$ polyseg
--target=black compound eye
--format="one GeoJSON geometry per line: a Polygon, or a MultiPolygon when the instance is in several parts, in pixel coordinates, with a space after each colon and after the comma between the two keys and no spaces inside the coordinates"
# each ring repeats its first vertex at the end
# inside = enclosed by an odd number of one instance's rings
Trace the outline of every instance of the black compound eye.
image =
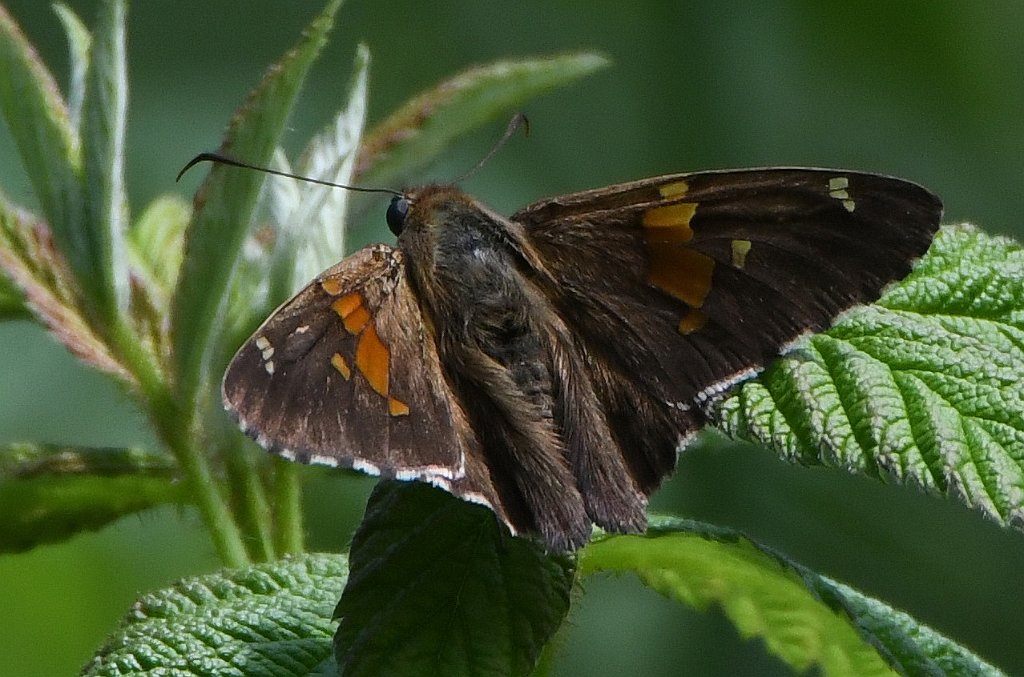
{"type": "Polygon", "coordinates": [[[399,236],[403,232],[407,215],[409,210],[409,201],[403,196],[396,195],[392,199],[386,212],[386,219],[388,227],[395,236],[399,236]]]}

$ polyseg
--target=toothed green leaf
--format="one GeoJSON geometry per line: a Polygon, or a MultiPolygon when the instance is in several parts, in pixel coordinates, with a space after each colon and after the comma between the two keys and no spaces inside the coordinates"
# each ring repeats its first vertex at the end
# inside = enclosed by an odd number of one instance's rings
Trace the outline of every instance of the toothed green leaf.
{"type": "Polygon", "coordinates": [[[789,461],[831,465],[909,485],[957,499],[1005,525],[1024,530],[1024,340],[1024,250],[1010,239],[988,236],[969,226],[942,228],[930,250],[909,278],[891,288],[876,305],[858,308],[843,316],[829,331],[815,336],[718,403],[715,415],[728,434],[764,444],[789,461]]]}
{"type": "Polygon", "coordinates": [[[596,539],[580,553],[580,573],[585,576],[601,572],[634,573],[645,584],[669,598],[703,611],[713,604],[720,607],[743,638],[760,638],[767,650],[801,674],[814,670],[827,677],[907,674],[914,675],[1001,675],[994,667],[909,616],[805,568],[731,530],[673,518],[653,518],[646,536],[608,536],[596,539]]]}
{"type": "Polygon", "coordinates": [[[72,277],[62,258],[54,250],[50,230],[34,216],[17,208],[0,198],[0,267],[24,296],[27,308],[69,351],[89,365],[113,375],[126,384],[135,385],[135,381],[130,373],[110,352],[106,345],[82,316],[75,302],[72,277]]]}
{"type": "Polygon", "coordinates": [[[345,675],[526,675],[532,670],[543,647],[561,623],[567,611],[575,564],[568,555],[549,555],[531,540],[511,537],[487,507],[468,504],[426,484],[389,481],[380,483],[369,500],[366,516],[351,545],[351,575],[336,612],[341,619],[336,641],[336,655],[345,675]]]}
{"type": "Polygon", "coordinates": [[[331,656],[331,637],[335,629],[330,613],[347,577],[347,559],[342,555],[304,555],[267,564],[184,580],[171,588],[142,596],[116,632],[81,673],[88,677],[121,677],[149,675],[174,675],[178,677],[291,677],[338,674],[331,656]]]}
{"type": "Polygon", "coordinates": [[[45,543],[60,542],[83,531],[98,529],[123,516],[163,504],[182,501],[186,495],[172,459],[165,454],[138,449],[61,447],[50,445],[17,444],[0,447],[0,552],[18,552],[45,543]]]}
{"type": "Polygon", "coordinates": [[[0,4],[0,109],[18,150],[21,160],[57,245],[66,257],[78,276],[88,269],[87,252],[79,246],[83,203],[82,171],[79,141],[69,117],[69,112],[54,79],[4,7],[0,4]]]}

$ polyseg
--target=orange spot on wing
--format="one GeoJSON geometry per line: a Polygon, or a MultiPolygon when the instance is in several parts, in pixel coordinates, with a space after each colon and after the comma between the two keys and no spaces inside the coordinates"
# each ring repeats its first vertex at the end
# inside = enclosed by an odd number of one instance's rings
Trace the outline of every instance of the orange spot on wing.
{"type": "Polygon", "coordinates": [[[684,302],[692,308],[699,308],[703,303],[712,286],[712,276],[715,265],[714,260],[701,253],[680,245],[665,245],[659,246],[649,244],[648,249],[649,261],[648,282],[668,294],[684,302]]]}
{"type": "Polygon", "coordinates": [[[388,402],[390,415],[395,417],[409,415],[410,409],[408,405],[392,397],[389,397],[388,402]]]}
{"type": "Polygon", "coordinates": [[[699,330],[705,326],[707,322],[707,317],[700,311],[692,307],[683,319],[679,323],[677,329],[680,334],[687,335],[691,334],[699,330]]]}
{"type": "Polygon", "coordinates": [[[371,324],[360,335],[355,354],[355,363],[358,370],[364,375],[372,389],[382,396],[387,396],[389,391],[389,364],[390,354],[388,348],[381,342],[375,327],[371,324]]]}
{"type": "Polygon", "coordinates": [[[338,353],[334,353],[331,359],[331,363],[334,367],[342,376],[347,382],[351,377],[351,368],[346,359],[338,353]]]}
{"type": "Polygon", "coordinates": [[[332,296],[336,296],[340,294],[342,290],[341,282],[336,278],[330,277],[331,278],[326,278],[320,281],[321,288],[327,293],[332,296]]]}
{"type": "MultiPolygon", "coordinates": [[[[403,416],[409,413],[408,404],[389,396],[390,352],[386,345],[382,342],[372,321],[370,311],[365,307],[363,298],[358,292],[352,292],[338,298],[332,302],[331,306],[341,319],[346,329],[350,334],[358,336],[354,359],[355,368],[366,380],[368,384],[375,392],[388,400],[389,413],[393,416],[403,416]]],[[[351,378],[352,368],[346,359],[339,353],[334,353],[331,358],[331,365],[347,380],[351,378]]]]}
{"type": "Polygon", "coordinates": [[[346,329],[350,334],[355,335],[359,333],[366,326],[370,319],[370,313],[366,308],[362,306],[343,318],[343,323],[346,329]]]}
{"type": "Polygon", "coordinates": [[[358,334],[366,325],[370,319],[370,314],[363,304],[362,298],[360,294],[353,292],[339,298],[332,303],[332,307],[341,318],[347,331],[353,335],[358,334]]]}
{"type": "Polygon", "coordinates": [[[687,242],[692,239],[694,233],[690,224],[698,205],[694,203],[681,202],[675,204],[651,208],[644,213],[642,220],[645,231],[645,238],[650,241],[669,242],[687,242]]]}
{"type": "Polygon", "coordinates": [[[362,306],[362,299],[359,293],[352,292],[332,302],[332,307],[338,315],[344,318],[358,308],[362,306]]]}

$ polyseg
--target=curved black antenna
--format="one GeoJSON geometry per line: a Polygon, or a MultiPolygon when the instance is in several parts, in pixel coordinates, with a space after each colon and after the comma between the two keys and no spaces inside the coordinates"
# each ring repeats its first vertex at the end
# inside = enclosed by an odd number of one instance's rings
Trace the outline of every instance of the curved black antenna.
{"type": "Polygon", "coordinates": [[[285,172],[243,162],[222,154],[213,152],[203,152],[194,157],[181,169],[176,178],[176,182],[190,169],[197,164],[205,161],[248,169],[325,186],[339,188],[353,191],[371,193],[385,193],[400,197],[404,195],[399,191],[385,188],[372,188],[353,186],[331,182],[310,177],[285,172]]]}
{"type": "Polygon", "coordinates": [[[504,133],[501,138],[497,141],[489,151],[476,165],[453,181],[452,183],[457,184],[469,178],[483,167],[505,144],[508,140],[522,128],[527,137],[529,134],[529,121],[525,114],[521,112],[517,112],[510,120],[504,133]]]}

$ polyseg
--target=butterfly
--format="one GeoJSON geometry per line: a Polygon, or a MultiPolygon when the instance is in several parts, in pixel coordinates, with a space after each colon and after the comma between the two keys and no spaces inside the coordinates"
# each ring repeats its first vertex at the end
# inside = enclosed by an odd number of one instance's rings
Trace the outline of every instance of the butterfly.
{"type": "Polygon", "coordinates": [[[941,200],[917,184],[878,175],[829,169],[767,168],[668,175],[540,200],[505,218],[451,184],[426,185],[394,195],[385,216],[397,243],[368,245],[324,272],[273,313],[237,351],[222,380],[224,406],[260,445],[287,459],[430,483],[466,500],[486,505],[515,534],[530,534],[551,551],[571,551],[587,543],[594,524],[613,532],[643,532],[648,498],[675,467],[677,454],[707,421],[709,403],[756,372],[802,335],[827,328],[841,310],[876,299],[885,285],[907,275],[936,232],[942,211],[941,200]]]}

